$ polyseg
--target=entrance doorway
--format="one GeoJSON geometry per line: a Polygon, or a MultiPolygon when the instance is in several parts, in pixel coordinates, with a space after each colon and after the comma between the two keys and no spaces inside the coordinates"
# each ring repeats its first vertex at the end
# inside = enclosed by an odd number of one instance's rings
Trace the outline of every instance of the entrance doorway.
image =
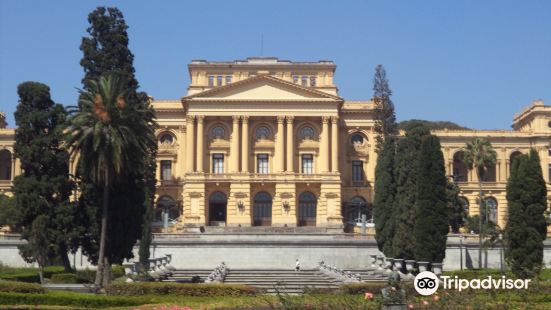
{"type": "Polygon", "coordinates": [[[258,192],[254,197],[253,218],[254,222],[253,225],[258,226],[271,226],[272,222],[272,198],[270,194],[266,192],[258,192]]]}
{"type": "Polygon", "coordinates": [[[227,198],[225,194],[221,192],[215,192],[210,195],[209,200],[209,226],[225,226],[227,218],[227,198]]]}
{"type": "Polygon", "coordinates": [[[298,226],[316,226],[317,200],[314,194],[310,192],[303,192],[299,197],[299,205],[298,212],[299,210],[298,219],[298,226]]]}

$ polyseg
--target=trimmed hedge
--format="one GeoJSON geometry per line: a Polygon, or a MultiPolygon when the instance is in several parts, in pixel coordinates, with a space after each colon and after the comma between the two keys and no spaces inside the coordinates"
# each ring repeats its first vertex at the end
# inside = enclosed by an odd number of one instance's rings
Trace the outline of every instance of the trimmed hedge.
{"type": "MultiPolygon", "coordinates": [[[[85,269],[77,270],[76,273],[76,279],[78,283],[94,283],[96,275],[96,270],[92,270],[87,268],[85,269]]],[[[112,278],[115,279],[119,278],[123,276],[124,276],[124,268],[120,265],[113,265],[112,268],[112,278]]]]}
{"type": "Polygon", "coordinates": [[[39,284],[19,282],[9,281],[0,281],[0,292],[11,293],[34,293],[36,294],[43,293],[46,291],[39,284]]]}
{"type": "MultiPolygon", "coordinates": [[[[381,292],[381,289],[389,285],[385,282],[365,282],[361,283],[356,283],[344,284],[339,286],[338,293],[345,294],[363,294],[366,292],[370,292],[376,294],[381,292]]],[[[406,291],[406,294],[415,294],[412,282],[408,283],[401,283],[401,287],[406,291]]]]}
{"type": "Polygon", "coordinates": [[[132,296],[152,294],[153,295],[166,295],[203,296],[250,296],[255,295],[259,292],[256,288],[244,285],[216,284],[199,284],[177,283],[142,282],[141,282],[137,282],[135,283],[113,284],[105,288],[108,295],[115,295],[132,296]]]}
{"type": "Polygon", "coordinates": [[[75,274],[71,273],[59,273],[61,274],[56,274],[52,275],[51,280],[52,283],[61,284],[74,284],[79,283],[79,282],[75,274]]]}
{"type": "Polygon", "coordinates": [[[5,293],[0,292],[0,305],[7,305],[11,306],[16,305],[45,305],[68,306],[83,308],[97,308],[120,307],[136,306],[145,304],[149,301],[145,298],[137,297],[107,296],[102,296],[91,294],[82,294],[67,292],[51,292],[44,294],[5,293]]]}
{"type": "MultiPolygon", "coordinates": [[[[18,268],[6,267],[2,266],[0,269],[0,279],[9,281],[13,281],[33,283],[39,283],[40,279],[38,271],[38,268],[18,268]]],[[[64,268],[61,266],[49,266],[44,268],[44,278],[50,278],[53,274],[62,273],[64,272],[64,268]]]]}

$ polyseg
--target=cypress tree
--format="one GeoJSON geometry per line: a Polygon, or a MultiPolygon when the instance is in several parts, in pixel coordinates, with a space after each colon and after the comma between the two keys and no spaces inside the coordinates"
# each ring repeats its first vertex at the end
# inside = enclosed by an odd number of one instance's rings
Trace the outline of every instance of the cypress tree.
{"type": "Polygon", "coordinates": [[[391,99],[392,93],[386,75],[386,71],[382,65],[378,65],[376,68],[373,83],[373,92],[374,90],[373,99],[375,104],[374,117],[375,122],[374,129],[377,134],[376,141],[376,151],[379,152],[382,150],[384,141],[388,136],[396,136],[398,133],[394,105],[391,99]]]}
{"type": "Polygon", "coordinates": [[[546,207],[547,192],[542,173],[539,155],[535,150],[531,150],[529,155],[520,155],[515,158],[507,185],[507,196],[509,211],[507,226],[505,232],[506,247],[505,252],[506,258],[514,274],[522,278],[530,278],[536,276],[542,266],[543,254],[543,242],[546,238],[547,228],[544,215],[546,207]]]}
{"type": "MultiPolygon", "coordinates": [[[[141,109],[151,109],[147,95],[143,92],[137,92],[139,84],[135,77],[135,70],[133,64],[134,57],[128,46],[129,39],[127,32],[128,27],[121,11],[116,8],[99,7],[88,15],[90,26],[87,30],[89,36],[83,38],[80,48],[84,54],[81,63],[85,73],[83,80],[84,89],[88,90],[88,80],[96,80],[103,74],[114,73],[124,78],[126,82],[126,88],[130,90],[128,97],[127,104],[136,105],[141,109]]],[[[124,259],[133,258],[133,248],[138,240],[149,236],[142,236],[146,208],[152,208],[155,190],[155,160],[157,144],[148,146],[150,155],[146,158],[135,158],[132,171],[125,171],[123,178],[110,192],[110,202],[114,207],[109,210],[108,240],[106,254],[111,263],[121,263],[124,259]]],[[[83,219],[89,223],[87,232],[80,241],[84,251],[93,263],[97,263],[100,228],[102,198],[99,194],[103,190],[94,186],[86,172],[80,169],[79,174],[81,178],[80,183],[82,193],[79,205],[83,219]]],[[[148,119],[144,121],[154,124],[154,119],[148,119]]]]}
{"type": "Polygon", "coordinates": [[[413,232],[415,221],[415,210],[417,191],[417,180],[419,151],[421,144],[421,140],[423,136],[430,135],[430,131],[424,126],[411,127],[406,133],[406,136],[398,142],[396,151],[395,166],[396,194],[394,202],[393,222],[396,224],[395,233],[392,240],[392,255],[395,258],[408,259],[413,259],[414,255],[415,241],[413,232]]]}
{"type": "MultiPolygon", "coordinates": [[[[14,178],[13,188],[15,200],[15,209],[17,213],[15,226],[21,227],[21,234],[23,239],[29,240],[32,232],[32,225],[36,218],[42,216],[48,219],[48,241],[51,245],[48,257],[53,260],[60,259],[67,272],[71,269],[67,254],[72,247],[72,241],[79,233],[79,225],[75,218],[75,209],[69,201],[73,184],[69,177],[69,154],[61,147],[67,114],[63,106],[52,101],[49,86],[36,82],[25,82],[18,86],[19,103],[15,115],[17,128],[15,134],[15,154],[21,161],[22,174],[14,178]]],[[[21,246],[21,255],[28,260],[33,260],[33,252],[26,246],[21,246]]]]}
{"type": "Polygon", "coordinates": [[[433,135],[429,135],[422,138],[422,142],[418,161],[415,212],[415,222],[414,226],[415,248],[414,252],[416,261],[442,262],[445,255],[447,235],[448,231],[447,202],[446,188],[447,182],[445,171],[444,160],[439,139],[433,135]]]}
{"type": "Polygon", "coordinates": [[[459,233],[459,229],[465,224],[465,220],[467,216],[466,211],[459,198],[459,194],[460,190],[458,186],[452,181],[448,179],[446,187],[447,202],[448,208],[448,218],[449,224],[453,233],[459,233]]]}
{"type": "Polygon", "coordinates": [[[395,226],[393,221],[394,199],[396,192],[396,186],[394,178],[395,138],[389,138],[384,141],[384,145],[382,150],[378,157],[375,173],[375,188],[374,211],[374,218],[376,233],[376,238],[379,250],[383,252],[388,257],[392,256],[392,238],[394,234],[395,226]]]}

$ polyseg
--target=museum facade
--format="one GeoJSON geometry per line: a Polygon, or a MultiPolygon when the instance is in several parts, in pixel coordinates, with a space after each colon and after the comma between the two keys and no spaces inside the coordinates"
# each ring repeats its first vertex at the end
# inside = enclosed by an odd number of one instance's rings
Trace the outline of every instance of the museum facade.
{"type": "MultiPolygon", "coordinates": [[[[168,214],[173,232],[204,226],[246,227],[255,226],[290,227],[306,226],[338,231],[359,225],[363,218],[371,222],[376,159],[373,106],[373,101],[348,101],[339,96],[333,78],[337,67],[332,61],[294,62],[265,57],[227,62],[193,61],[188,65],[190,81],[185,97],[173,100],[152,100],[159,126],[156,130],[159,145],[157,168],[156,218],[160,220],[162,212],[168,214]]],[[[489,219],[504,227],[507,216],[506,185],[512,158],[535,147],[541,157],[545,180],[549,185],[551,170],[551,150],[549,146],[551,131],[551,107],[538,100],[515,116],[511,130],[437,130],[432,133],[440,137],[448,175],[454,179],[461,189],[461,201],[472,216],[479,213],[477,176],[461,162],[465,143],[476,137],[490,140],[499,158],[483,181],[489,219]]],[[[9,192],[13,177],[21,171],[17,160],[13,155],[14,129],[4,128],[0,130],[0,190],[9,192]]]]}

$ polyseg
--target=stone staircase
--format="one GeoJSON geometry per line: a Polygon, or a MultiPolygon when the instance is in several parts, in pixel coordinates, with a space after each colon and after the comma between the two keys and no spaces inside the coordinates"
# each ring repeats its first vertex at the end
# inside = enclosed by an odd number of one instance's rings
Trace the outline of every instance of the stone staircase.
{"type": "Polygon", "coordinates": [[[247,285],[259,288],[269,294],[273,294],[277,292],[284,294],[298,294],[303,293],[307,288],[320,289],[336,289],[342,282],[322,274],[317,270],[303,270],[296,272],[293,270],[277,270],[273,269],[265,270],[236,270],[230,269],[230,273],[226,276],[224,284],[240,284],[247,285]]]}
{"type": "Polygon", "coordinates": [[[207,269],[209,270],[206,269],[202,270],[175,270],[172,275],[171,275],[166,279],[163,280],[163,282],[174,282],[187,283],[191,283],[194,276],[199,276],[201,281],[201,282],[205,280],[212,271],[213,270],[207,269]]]}

